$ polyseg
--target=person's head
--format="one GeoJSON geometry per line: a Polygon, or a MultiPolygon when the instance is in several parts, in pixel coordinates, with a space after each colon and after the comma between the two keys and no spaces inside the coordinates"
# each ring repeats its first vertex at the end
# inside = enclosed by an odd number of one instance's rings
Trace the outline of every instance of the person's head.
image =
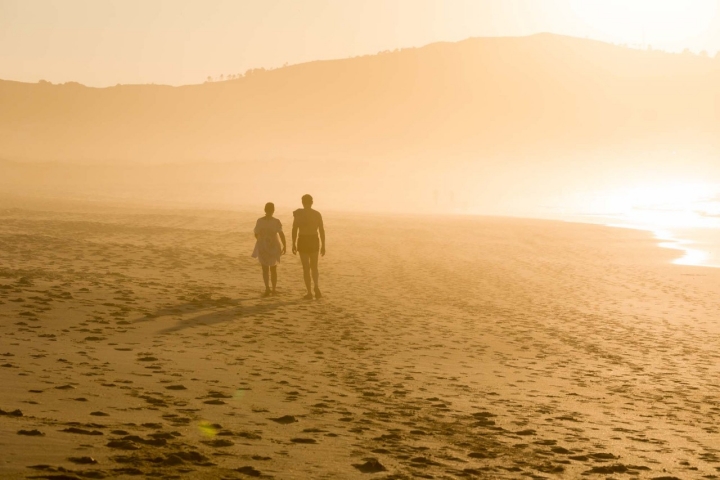
{"type": "Polygon", "coordinates": [[[267,202],[264,209],[265,213],[269,216],[272,216],[275,210],[275,208],[274,203],[270,202],[267,202]]]}
{"type": "Polygon", "coordinates": [[[302,203],[305,208],[310,208],[313,204],[313,197],[308,194],[304,194],[301,199],[302,203]]]}

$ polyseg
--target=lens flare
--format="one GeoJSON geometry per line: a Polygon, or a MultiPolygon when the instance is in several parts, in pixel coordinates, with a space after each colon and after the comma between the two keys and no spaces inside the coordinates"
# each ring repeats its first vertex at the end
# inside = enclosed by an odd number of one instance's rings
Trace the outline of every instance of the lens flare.
{"type": "Polygon", "coordinates": [[[218,431],[215,425],[207,421],[201,421],[198,426],[200,431],[204,436],[212,438],[217,435],[218,431]]]}

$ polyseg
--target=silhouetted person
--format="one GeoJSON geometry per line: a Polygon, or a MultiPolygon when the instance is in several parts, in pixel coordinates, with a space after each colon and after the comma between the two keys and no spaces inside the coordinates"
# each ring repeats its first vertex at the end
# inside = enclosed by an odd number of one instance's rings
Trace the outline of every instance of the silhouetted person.
{"type": "Polygon", "coordinates": [[[273,216],[275,208],[273,203],[267,203],[265,206],[265,216],[258,219],[254,231],[256,242],[252,257],[257,258],[261,264],[264,283],[266,288],[263,296],[275,295],[277,283],[277,271],[276,267],[280,260],[281,255],[285,254],[286,250],[286,240],[282,228],[281,222],[273,216]],[[271,276],[272,290],[270,288],[270,278],[271,276]],[[281,248],[280,240],[283,243],[281,248]]]}
{"type": "Polygon", "coordinates": [[[302,197],[302,203],[304,208],[293,211],[294,218],[292,230],[292,239],[293,243],[292,250],[293,254],[299,252],[303,268],[304,279],[307,291],[305,299],[312,299],[311,280],[311,273],[314,286],[315,298],[320,299],[322,295],[319,288],[318,254],[325,255],[325,233],[321,214],[312,208],[313,200],[312,196],[307,194],[302,197]]]}

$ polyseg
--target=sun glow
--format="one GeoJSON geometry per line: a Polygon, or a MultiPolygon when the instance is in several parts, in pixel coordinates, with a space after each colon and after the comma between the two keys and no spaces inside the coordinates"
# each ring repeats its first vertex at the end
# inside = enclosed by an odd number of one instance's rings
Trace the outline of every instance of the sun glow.
{"type": "Polygon", "coordinates": [[[718,236],[712,233],[713,240],[706,234],[697,234],[701,231],[711,232],[720,230],[720,185],[700,183],[652,184],[597,193],[591,196],[595,212],[602,212],[598,218],[604,218],[609,226],[644,230],[652,232],[661,247],[681,251],[682,255],[672,262],[681,265],[700,265],[720,267],[715,247],[718,236]]]}
{"type": "Polygon", "coordinates": [[[676,48],[681,47],[691,40],[703,36],[709,29],[717,13],[719,3],[715,0],[572,0],[574,14],[598,35],[615,42],[655,46],[659,48],[676,48]]]}
{"type": "Polygon", "coordinates": [[[720,185],[701,183],[658,183],[583,193],[575,197],[573,201],[579,211],[614,219],[626,225],[644,226],[651,229],[670,228],[720,227],[720,185]]]}

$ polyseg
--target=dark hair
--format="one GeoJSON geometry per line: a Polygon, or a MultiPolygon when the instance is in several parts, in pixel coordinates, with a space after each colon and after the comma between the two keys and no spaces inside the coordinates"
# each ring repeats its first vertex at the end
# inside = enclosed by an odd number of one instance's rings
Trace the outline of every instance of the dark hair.
{"type": "Polygon", "coordinates": [[[311,206],[313,202],[313,198],[311,195],[307,194],[306,194],[302,196],[301,200],[303,205],[310,204],[311,206]]]}
{"type": "Polygon", "coordinates": [[[274,203],[270,202],[267,202],[264,208],[265,214],[274,212],[275,208],[274,203]]]}

